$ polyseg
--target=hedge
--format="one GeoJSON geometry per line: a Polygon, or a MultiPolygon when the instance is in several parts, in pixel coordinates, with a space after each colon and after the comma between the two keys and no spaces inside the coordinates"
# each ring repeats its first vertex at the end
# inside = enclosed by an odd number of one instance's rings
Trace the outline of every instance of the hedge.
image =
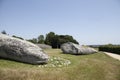
{"type": "Polygon", "coordinates": [[[115,45],[107,46],[109,45],[105,46],[101,46],[99,47],[99,51],[104,51],[113,53],[120,54],[120,46],[115,45]]]}

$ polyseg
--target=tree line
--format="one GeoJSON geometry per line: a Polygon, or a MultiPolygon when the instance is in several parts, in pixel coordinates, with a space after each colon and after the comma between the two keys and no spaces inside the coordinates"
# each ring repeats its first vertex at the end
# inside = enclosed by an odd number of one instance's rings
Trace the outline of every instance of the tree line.
{"type": "Polygon", "coordinates": [[[72,36],[68,35],[58,35],[53,32],[49,32],[48,35],[47,33],[45,38],[44,35],[39,35],[38,38],[29,39],[28,41],[29,41],[36,44],[44,44],[51,45],[53,49],[54,48],[60,48],[61,44],[68,42],[72,42],[78,44],[79,44],[72,36]]]}
{"type": "MultiPolygon", "coordinates": [[[[41,35],[40,34],[37,38],[29,39],[30,40],[26,40],[35,44],[46,44],[52,46],[52,48],[60,48],[61,44],[68,42],[72,42],[78,44],[80,44],[70,35],[60,35],[56,34],[53,32],[49,32],[49,33],[45,35],[47,36],[41,35]]],[[[13,35],[13,37],[21,39],[22,39],[24,38],[13,35]]],[[[3,31],[0,33],[6,34],[8,34],[4,31],[3,31]]]]}

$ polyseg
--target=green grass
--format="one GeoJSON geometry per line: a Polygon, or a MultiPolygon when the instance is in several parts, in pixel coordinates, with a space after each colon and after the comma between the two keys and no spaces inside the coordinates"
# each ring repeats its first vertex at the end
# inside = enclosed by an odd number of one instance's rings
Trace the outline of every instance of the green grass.
{"type": "MultiPolygon", "coordinates": [[[[101,52],[89,55],[76,55],[64,54],[58,49],[48,49],[50,50],[45,50],[45,51],[49,56],[53,57],[59,57],[64,59],[67,60],[71,61],[71,64],[67,65],[69,66],[55,67],[38,67],[41,65],[34,65],[28,64],[12,61],[1,59],[0,60],[0,80],[120,80],[120,61],[114,59],[101,52]]],[[[51,64],[51,62],[50,61],[47,65],[51,64]]]]}

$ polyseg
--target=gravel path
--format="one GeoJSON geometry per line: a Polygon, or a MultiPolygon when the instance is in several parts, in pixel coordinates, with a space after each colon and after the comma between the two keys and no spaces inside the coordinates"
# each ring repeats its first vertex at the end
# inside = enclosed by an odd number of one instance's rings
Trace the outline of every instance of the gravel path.
{"type": "Polygon", "coordinates": [[[103,52],[106,54],[118,60],[120,60],[120,55],[108,52],[103,52]]]}

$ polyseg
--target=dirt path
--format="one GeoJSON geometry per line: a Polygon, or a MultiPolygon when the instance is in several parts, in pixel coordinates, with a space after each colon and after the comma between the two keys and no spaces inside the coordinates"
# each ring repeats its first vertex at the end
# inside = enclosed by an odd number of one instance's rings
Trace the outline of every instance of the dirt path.
{"type": "Polygon", "coordinates": [[[120,60],[120,55],[108,52],[103,52],[106,54],[118,60],[120,60]]]}

